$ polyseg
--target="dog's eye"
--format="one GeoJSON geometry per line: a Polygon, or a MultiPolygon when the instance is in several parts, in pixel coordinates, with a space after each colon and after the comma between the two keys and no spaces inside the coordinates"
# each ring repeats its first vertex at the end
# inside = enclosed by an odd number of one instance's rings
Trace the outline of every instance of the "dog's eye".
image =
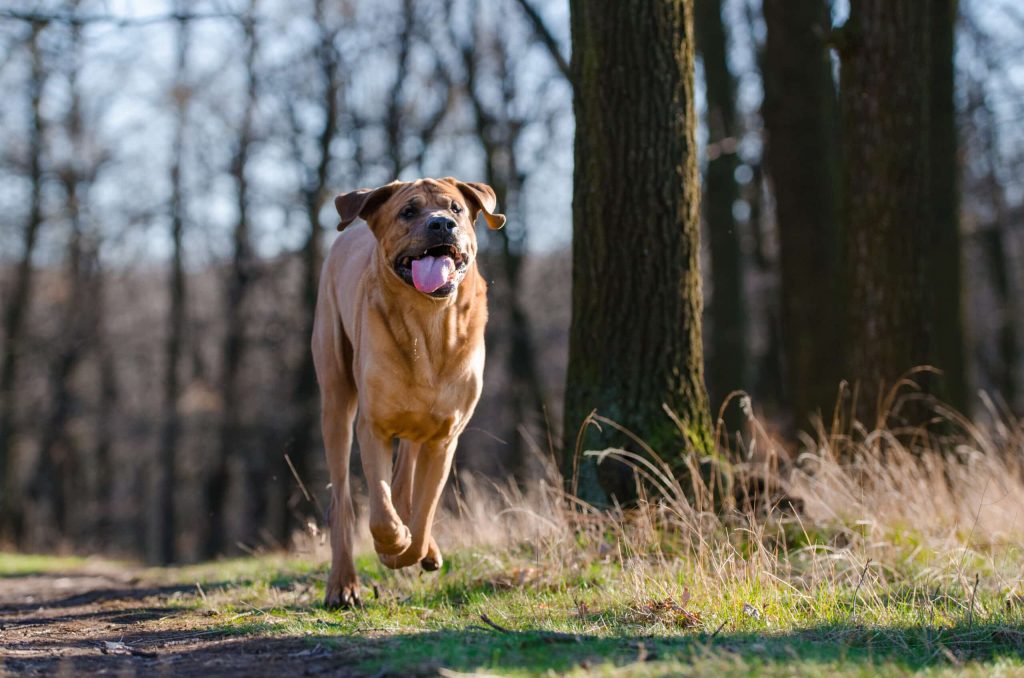
{"type": "Polygon", "coordinates": [[[451,210],[453,213],[458,214],[462,212],[463,208],[457,203],[453,202],[451,206],[451,210]]]}
{"type": "Polygon", "coordinates": [[[402,210],[401,216],[405,218],[413,218],[416,214],[416,209],[411,204],[402,210]]]}

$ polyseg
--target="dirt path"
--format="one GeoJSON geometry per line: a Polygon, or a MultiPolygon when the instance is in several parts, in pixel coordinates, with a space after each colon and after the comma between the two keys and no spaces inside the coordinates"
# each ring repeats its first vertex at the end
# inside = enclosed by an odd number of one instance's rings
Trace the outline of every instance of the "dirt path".
{"type": "Polygon", "coordinates": [[[0,675],[243,675],[247,676],[338,675],[356,675],[345,666],[352,660],[336,648],[328,649],[301,637],[263,637],[227,635],[200,611],[182,608],[183,599],[199,595],[193,585],[160,585],[142,580],[136,572],[89,568],[81,571],[0,577],[0,675]]]}

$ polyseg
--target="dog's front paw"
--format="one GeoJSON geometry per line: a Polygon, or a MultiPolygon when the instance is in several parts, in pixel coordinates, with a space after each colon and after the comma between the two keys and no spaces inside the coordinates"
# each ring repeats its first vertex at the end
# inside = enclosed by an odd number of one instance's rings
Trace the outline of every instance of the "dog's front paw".
{"type": "Polygon", "coordinates": [[[443,558],[435,540],[431,537],[427,553],[420,561],[421,568],[426,571],[437,571],[443,564],[443,558]]]}
{"type": "Polygon", "coordinates": [[[341,584],[328,581],[324,602],[324,607],[328,609],[345,609],[362,606],[357,583],[341,584]]]}
{"type": "Polygon", "coordinates": [[[396,556],[407,551],[412,542],[411,532],[407,526],[401,523],[389,524],[379,526],[371,525],[371,533],[373,537],[375,551],[382,556],[396,556]]]}

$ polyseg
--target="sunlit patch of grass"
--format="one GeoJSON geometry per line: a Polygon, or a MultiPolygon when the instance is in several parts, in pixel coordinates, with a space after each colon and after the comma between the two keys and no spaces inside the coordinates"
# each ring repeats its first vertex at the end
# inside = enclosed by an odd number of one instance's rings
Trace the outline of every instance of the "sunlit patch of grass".
{"type": "Polygon", "coordinates": [[[50,573],[68,570],[70,568],[79,568],[87,561],[83,558],[67,556],[59,556],[24,554],[8,552],[0,552],[0,577],[50,573]]]}

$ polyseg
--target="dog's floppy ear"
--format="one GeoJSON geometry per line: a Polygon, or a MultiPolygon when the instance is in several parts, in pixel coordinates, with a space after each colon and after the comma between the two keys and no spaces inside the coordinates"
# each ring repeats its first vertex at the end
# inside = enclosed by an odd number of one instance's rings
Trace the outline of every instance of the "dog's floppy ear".
{"type": "Polygon", "coordinates": [[[341,220],[337,228],[340,232],[358,218],[366,219],[390,197],[401,183],[396,181],[375,189],[359,189],[336,197],[334,202],[341,220]]]}
{"type": "Polygon", "coordinates": [[[495,230],[502,228],[506,221],[505,215],[495,212],[497,205],[495,192],[488,184],[474,182],[463,182],[448,176],[445,181],[456,186],[473,208],[472,217],[474,221],[478,213],[482,211],[489,228],[495,230]]]}

